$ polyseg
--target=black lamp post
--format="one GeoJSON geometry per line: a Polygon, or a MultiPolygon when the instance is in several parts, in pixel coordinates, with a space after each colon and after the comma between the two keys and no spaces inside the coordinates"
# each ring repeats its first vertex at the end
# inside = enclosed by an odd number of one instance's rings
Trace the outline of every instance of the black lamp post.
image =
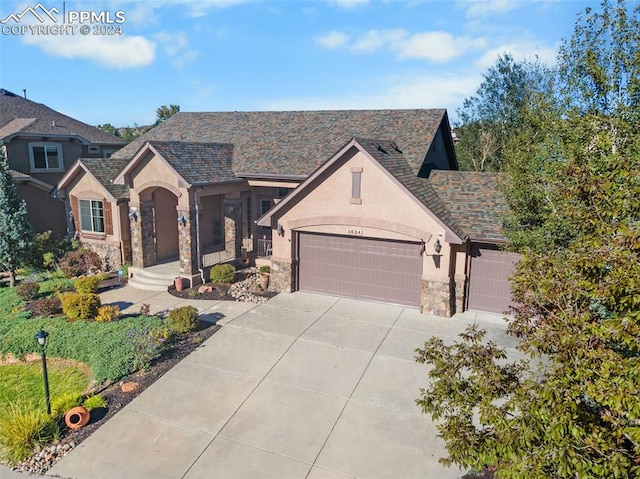
{"type": "Polygon", "coordinates": [[[44,384],[46,403],[47,414],[51,415],[50,397],[48,379],[46,360],[46,354],[45,350],[49,334],[41,328],[34,336],[41,348],[41,353],[43,373],[44,384]]]}

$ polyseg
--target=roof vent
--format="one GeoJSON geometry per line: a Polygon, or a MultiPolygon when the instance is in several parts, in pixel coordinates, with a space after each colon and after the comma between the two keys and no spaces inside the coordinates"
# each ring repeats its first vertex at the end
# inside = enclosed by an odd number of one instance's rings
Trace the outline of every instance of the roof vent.
{"type": "Polygon", "coordinates": [[[14,93],[4,89],[0,89],[0,94],[11,97],[15,97],[18,96],[14,93]]]}
{"type": "Polygon", "coordinates": [[[376,149],[381,152],[385,154],[387,153],[386,151],[379,143],[375,142],[373,144],[376,149]]]}

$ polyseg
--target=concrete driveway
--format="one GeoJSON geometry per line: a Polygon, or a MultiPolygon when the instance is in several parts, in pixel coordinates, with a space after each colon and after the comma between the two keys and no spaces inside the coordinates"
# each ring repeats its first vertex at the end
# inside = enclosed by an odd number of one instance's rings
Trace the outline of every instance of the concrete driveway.
{"type": "Polygon", "coordinates": [[[128,405],[50,470],[49,475],[78,479],[106,478],[226,478],[330,479],[359,478],[459,478],[464,472],[442,467],[437,460],[445,453],[432,421],[414,404],[421,388],[427,383],[427,368],[414,362],[414,350],[433,334],[451,339],[474,319],[490,330],[490,336],[503,344],[504,324],[498,316],[469,313],[449,319],[421,315],[414,309],[297,292],[280,295],[258,306],[221,302],[202,312],[217,318],[222,329],[128,405]]]}

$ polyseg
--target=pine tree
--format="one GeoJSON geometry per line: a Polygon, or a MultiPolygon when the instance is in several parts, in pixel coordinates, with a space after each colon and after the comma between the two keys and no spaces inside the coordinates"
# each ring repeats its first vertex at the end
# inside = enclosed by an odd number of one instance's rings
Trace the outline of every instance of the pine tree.
{"type": "Polygon", "coordinates": [[[10,286],[14,286],[17,269],[24,264],[33,246],[34,233],[27,219],[27,212],[25,203],[18,194],[15,182],[10,172],[4,156],[0,156],[0,268],[9,273],[10,286]]]}

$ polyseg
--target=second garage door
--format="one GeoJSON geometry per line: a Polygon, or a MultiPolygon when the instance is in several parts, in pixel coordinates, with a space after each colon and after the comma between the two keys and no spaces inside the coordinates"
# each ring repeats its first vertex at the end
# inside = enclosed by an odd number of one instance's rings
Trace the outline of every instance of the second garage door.
{"type": "Polygon", "coordinates": [[[310,233],[299,233],[298,238],[299,251],[298,288],[302,291],[315,292],[359,299],[371,300],[418,307],[420,300],[422,261],[419,243],[392,241],[369,238],[340,236],[310,233]]]}
{"type": "Polygon", "coordinates": [[[495,246],[479,244],[472,244],[468,304],[468,309],[500,313],[505,313],[511,304],[511,284],[509,280],[515,265],[519,260],[519,255],[501,251],[495,246]]]}

